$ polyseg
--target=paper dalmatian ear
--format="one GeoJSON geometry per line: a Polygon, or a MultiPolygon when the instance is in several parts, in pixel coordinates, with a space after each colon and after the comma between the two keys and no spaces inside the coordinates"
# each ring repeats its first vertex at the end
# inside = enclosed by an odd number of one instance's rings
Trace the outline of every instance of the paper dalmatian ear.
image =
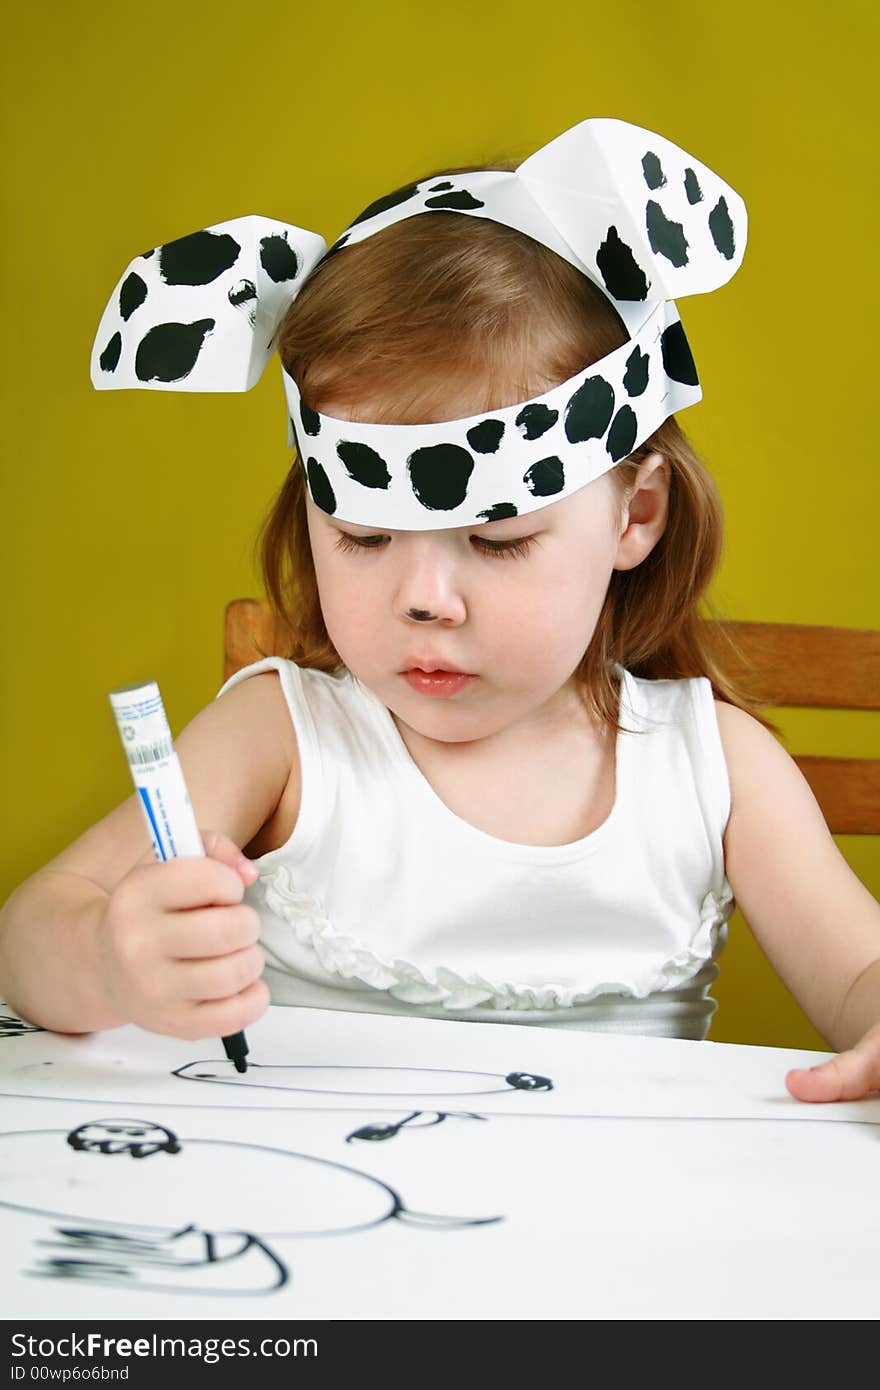
{"type": "Polygon", "coordinates": [[[325,240],[315,233],[272,219],[251,215],[216,224],[148,251],[130,263],[113,292],[100,323],[91,354],[91,381],[97,389],[130,388],[209,392],[244,392],[257,383],[274,349],[274,332],[307,276],[327,250],[325,240]]]}
{"type": "Polygon", "coordinates": [[[729,281],[742,262],[747,236],[746,207],[737,193],[707,167],[664,137],[626,122],[609,118],[589,118],[562,134],[517,167],[517,175],[599,284],[617,301],[670,299],[710,291],[729,281]]]}

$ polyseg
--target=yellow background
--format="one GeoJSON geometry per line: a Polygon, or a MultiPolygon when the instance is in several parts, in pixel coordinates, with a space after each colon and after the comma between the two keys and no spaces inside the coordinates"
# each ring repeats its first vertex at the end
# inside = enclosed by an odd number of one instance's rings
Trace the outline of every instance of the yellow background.
{"type": "MultiPolygon", "coordinates": [[[[144,678],[158,679],[175,733],[213,696],[222,680],[221,613],[228,598],[259,592],[250,546],[262,513],[287,466],[284,402],[276,364],[250,394],[224,397],[152,392],[94,392],[88,376],[90,346],[105,302],[129,260],[145,249],[223,219],[258,212],[320,231],[330,242],[372,198],[433,166],[523,157],[588,115],[616,116],[660,132],[717,170],[744,196],[750,215],[750,243],[742,270],[724,290],[680,303],[706,394],[681,420],[719,483],[727,518],[727,551],[712,596],[729,617],[864,627],[877,625],[877,466],[873,414],[877,312],[876,7],[872,2],[713,5],[701,0],[553,4],[336,0],[332,6],[190,0],[15,6],[4,25],[3,547],[2,737],[7,766],[0,833],[0,897],[131,791],[106,692],[144,678]]],[[[738,915],[733,921],[713,1039],[790,1046],[824,1046],[764,962],[738,915]]],[[[798,714],[784,723],[794,748],[847,755],[879,751],[870,716],[798,714]]],[[[878,845],[846,838],[840,848],[876,896],[880,890],[878,845]]]]}

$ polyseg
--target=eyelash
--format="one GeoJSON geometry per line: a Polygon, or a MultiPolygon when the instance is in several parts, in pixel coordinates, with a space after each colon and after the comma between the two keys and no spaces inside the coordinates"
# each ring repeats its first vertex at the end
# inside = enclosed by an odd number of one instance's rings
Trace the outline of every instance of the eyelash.
{"type": "MultiPolygon", "coordinates": [[[[530,550],[534,542],[535,537],[526,537],[504,542],[491,542],[474,536],[474,543],[483,554],[503,559],[522,557],[530,550]]],[[[341,551],[354,553],[382,549],[387,538],[383,536],[356,537],[344,532],[339,532],[336,543],[336,548],[341,551]]]]}

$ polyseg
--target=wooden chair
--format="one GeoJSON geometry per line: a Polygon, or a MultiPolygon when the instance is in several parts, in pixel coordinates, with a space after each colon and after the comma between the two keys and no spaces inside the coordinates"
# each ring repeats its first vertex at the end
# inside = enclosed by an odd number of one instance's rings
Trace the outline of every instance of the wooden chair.
{"type": "MultiPolygon", "coordinates": [[[[762,698],[770,708],[818,708],[830,710],[880,710],[880,631],[803,625],[750,622],[726,622],[722,626],[744,656],[745,670],[760,687],[762,698]]],[[[795,753],[791,754],[814,792],[830,830],[837,834],[880,834],[880,759],[827,757],[795,753]]]]}
{"type": "Polygon", "coordinates": [[[224,681],[245,665],[253,663],[264,656],[277,654],[279,643],[271,610],[267,601],[250,598],[240,598],[232,601],[226,605],[224,628],[224,681]]]}
{"type": "MultiPolygon", "coordinates": [[[[742,669],[770,708],[820,708],[836,710],[880,710],[880,631],[802,625],[749,622],[726,622],[722,626],[741,653],[742,669]]],[[[819,757],[797,753],[793,755],[812,789],[832,833],[880,835],[880,759],[819,757]]],[[[245,597],[226,605],[224,679],[243,666],[275,652],[278,638],[267,601],[245,597]]]]}

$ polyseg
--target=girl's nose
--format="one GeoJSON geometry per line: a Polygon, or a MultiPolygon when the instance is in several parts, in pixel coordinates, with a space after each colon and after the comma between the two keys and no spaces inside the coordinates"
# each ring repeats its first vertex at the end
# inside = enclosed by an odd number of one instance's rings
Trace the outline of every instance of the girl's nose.
{"type": "Polygon", "coordinates": [[[415,623],[443,623],[457,626],[466,620],[467,611],[461,587],[457,580],[457,567],[452,557],[436,547],[419,547],[416,553],[408,555],[399,576],[395,605],[396,612],[405,621],[415,623]]]}

